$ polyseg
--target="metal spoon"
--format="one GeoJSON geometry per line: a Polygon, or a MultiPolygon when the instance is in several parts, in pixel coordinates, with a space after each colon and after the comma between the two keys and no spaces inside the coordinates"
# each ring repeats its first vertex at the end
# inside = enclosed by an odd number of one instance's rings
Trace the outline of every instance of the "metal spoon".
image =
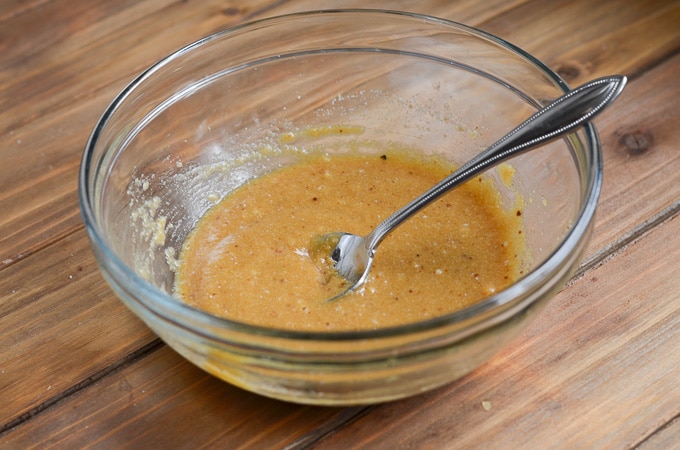
{"type": "Polygon", "coordinates": [[[310,245],[309,253],[329,279],[333,276],[340,276],[345,282],[340,284],[341,292],[327,301],[332,301],[363,284],[367,277],[378,246],[385,237],[404,221],[443,194],[496,165],[513,157],[561,137],[573,131],[590,120],[616,99],[623,89],[627,80],[625,76],[609,76],[591,81],[569,92],[550,103],[467,163],[426,192],[386,219],[365,237],[341,232],[336,232],[316,237],[310,245]]]}

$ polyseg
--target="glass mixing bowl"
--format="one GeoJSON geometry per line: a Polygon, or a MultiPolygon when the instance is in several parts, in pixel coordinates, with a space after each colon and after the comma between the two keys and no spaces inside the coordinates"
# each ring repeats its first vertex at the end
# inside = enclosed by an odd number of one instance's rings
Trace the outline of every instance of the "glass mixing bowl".
{"type": "Polygon", "coordinates": [[[595,128],[591,124],[566,138],[512,160],[515,176],[509,185],[496,170],[488,172],[508,206],[520,198],[524,201],[523,217],[530,260],[526,274],[514,284],[468,308],[423,322],[371,331],[343,332],[297,332],[259,327],[219,318],[189,306],[171,295],[178,254],[185,239],[204,212],[243,182],[295,161],[296,153],[317,149],[338,153],[370,142],[373,149],[395,144],[462,164],[549,101],[568,91],[568,86],[546,66],[518,48],[484,32],[445,20],[400,12],[353,10],[300,13],[257,21],[214,34],[176,52],[149,68],[124,89],[103,114],[86,146],[81,166],[79,192],[82,214],[101,271],[121,300],[169,345],[199,367],[224,380],[263,395],[300,403],[339,405],[381,402],[420,393],[459,378],[485,362],[510,340],[571,275],[577,265],[590,231],[601,184],[601,152],[595,128]],[[330,133],[338,124],[361,133],[330,133]]]}

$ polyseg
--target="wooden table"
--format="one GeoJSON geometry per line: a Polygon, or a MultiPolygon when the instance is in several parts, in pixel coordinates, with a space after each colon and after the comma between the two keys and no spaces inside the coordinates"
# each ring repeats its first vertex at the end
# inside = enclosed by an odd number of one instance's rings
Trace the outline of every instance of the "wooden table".
{"type": "Polygon", "coordinates": [[[0,447],[195,448],[199,447],[432,448],[680,448],[680,52],[680,0],[581,0],[401,1],[235,0],[178,1],[174,0],[1,0],[0,5],[0,361],[0,447]],[[629,75],[629,84],[619,101],[596,120],[604,148],[605,176],[595,232],[579,273],[542,313],[506,350],[466,377],[433,392],[397,402],[364,407],[332,408],[303,406],[271,400],[228,385],[195,368],[167,347],[118,301],[97,270],[79,214],[76,187],[79,162],[86,139],[104,108],[137,73],[172,51],[207,34],[244,21],[301,10],[367,6],[414,11],[456,20],[489,31],[531,52],[573,84],[615,72],[629,75]]]}

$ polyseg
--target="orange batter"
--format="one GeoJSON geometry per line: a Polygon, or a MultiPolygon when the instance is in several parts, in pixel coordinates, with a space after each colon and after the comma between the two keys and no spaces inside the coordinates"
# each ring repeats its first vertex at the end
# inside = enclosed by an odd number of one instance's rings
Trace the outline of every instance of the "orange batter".
{"type": "Polygon", "coordinates": [[[235,320],[269,327],[302,330],[344,330],[371,329],[424,320],[468,306],[512,283],[521,273],[524,244],[519,210],[506,211],[500,205],[499,195],[490,180],[476,179],[449,193],[404,223],[380,244],[366,286],[333,302],[324,302],[337,288],[328,284],[306,251],[313,237],[334,231],[343,231],[364,235],[393,212],[449,174],[453,168],[439,160],[425,160],[396,151],[385,155],[309,155],[304,161],[258,178],[237,189],[206,213],[187,240],[181,253],[175,292],[186,302],[216,315],[235,320]]]}

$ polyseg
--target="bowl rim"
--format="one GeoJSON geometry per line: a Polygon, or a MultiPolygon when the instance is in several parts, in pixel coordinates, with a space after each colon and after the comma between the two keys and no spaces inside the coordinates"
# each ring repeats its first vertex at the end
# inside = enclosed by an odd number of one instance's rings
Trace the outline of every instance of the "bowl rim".
{"type": "MultiPolygon", "coordinates": [[[[582,127],[586,138],[584,147],[592,164],[586,167],[586,185],[582,187],[584,201],[580,206],[573,223],[552,253],[533,270],[499,292],[463,309],[422,321],[375,329],[343,331],[305,331],[264,327],[216,316],[191,306],[151,284],[126,266],[107,245],[98,226],[93,204],[94,194],[88,189],[102,166],[91,167],[98,138],[122,103],[138,86],[167,64],[213,40],[225,38],[232,34],[249,30],[269,23],[317,16],[362,14],[393,15],[458,29],[492,42],[527,60],[538,69],[565,94],[570,90],[568,84],[544,63],[520,48],[498,37],[474,27],[450,20],[423,14],[383,9],[354,9],[329,9],[298,12],[268,17],[235,25],[197,40],[169,54],[139,74],[113,99],[97,122],[86,143],[79,168],[78,193],[81,216],[92,245],[103,254],[116,271],[132,281],[141,297],[150,300],[149,304],[134,297],[136,303],[166,321],[212,340],[225,340],[205,330],[213,328],[253,335],[275,337],[280,339],[326,341],[343,341],[398,337],[441,329],[466,322],[483,315],[489,318],[464,334],[468,335],[498,324],[536,300],[530,298],[506,311],[520,293],[532,292],[559,270],[563,261],[573,258],[572,250],[580,247],[586,237],[595,213],[602,182],[602,159],[599,138],[594,124],[588,122],[582,127]]],[[[104,262],[97,260],[100,267],[104,262]]]]}

